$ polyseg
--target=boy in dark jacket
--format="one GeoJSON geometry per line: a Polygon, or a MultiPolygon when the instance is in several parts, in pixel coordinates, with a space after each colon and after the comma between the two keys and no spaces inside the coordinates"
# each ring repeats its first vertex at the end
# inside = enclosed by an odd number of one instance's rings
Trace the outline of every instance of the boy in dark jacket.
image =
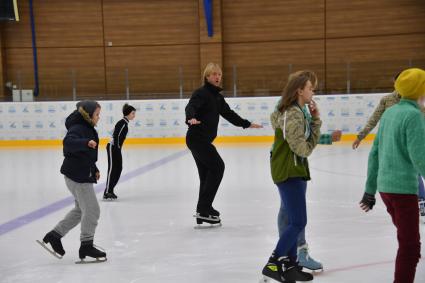
{"type": "Polygon", "coordinates": [[[75,199],[75,207],[66,215],[64,219],[57,224],[54,229],[46,234],[42,241],[37,241],[54,255],[60,259],[65,253],[61,242],[61,238],[66,235],[69,231],[81,222],[81,232],[80,236],[81,244],[79,251],[79,257],[82,263],[86,256],[96,258],[96,261],[106,261],[106,253],[97,249],[93,245],[93,240],[100,213],[99,205],[94,190],[93,184],[98,182],[100,175],[99,171],[95,164],[98,157],[98,146],[99,140],[97,132],[94,128],[99,120],[101,106],[95,101],[88,100],[77,103],[77,109],[68,116],[66,120],[65,125],[68,131],[63,141],[63,146],[64,160],[60,171],[64,176],[66,185],[75,199]],[[53,252],[47,247],[48,242],[52,246],[53,252]]]}
{"type": "Polygon", "coordinates": [[[121,150],[127,135],[128,131],[128,125],[129,121],[134,119],[136,110],[134,107],[126,103],[123,107],[122,111],[124,117],[116,123],[112,137],[111,141],[107,145],[106,147],[108,159],[108,172],[106,186],[104,192],[103,199],[108,200],[114,200],[118,198],[116,194],[114,193],[114,189],[120,178],[122,170],[122,154],[121,150]]]}

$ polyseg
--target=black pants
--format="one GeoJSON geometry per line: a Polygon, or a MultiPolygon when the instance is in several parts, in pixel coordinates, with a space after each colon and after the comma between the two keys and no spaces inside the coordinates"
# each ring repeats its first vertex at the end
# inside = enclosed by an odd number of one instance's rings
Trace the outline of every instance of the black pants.
{"type": "Polygon", "coordinates": [[[105,189],[105,193],[108,192],[112,193],[114,192],[114,188],[118,182],[119,179],[122,171],[122,156],[121,151],[119,148],[108,143],[106,147],[108,158],[108,171],[106,187],[105,189]]]}
{"type": "Polygon", "coordinates": [[[187,136],[186,141],[188,147],[191,151],[196,163],[200,180],[199,195],[197,207],[197,212],[202,213],[209,214],[210,210],[223,176],[225,167],[224,163],[213,144],[196,139],[188,137],[187,136]]]}

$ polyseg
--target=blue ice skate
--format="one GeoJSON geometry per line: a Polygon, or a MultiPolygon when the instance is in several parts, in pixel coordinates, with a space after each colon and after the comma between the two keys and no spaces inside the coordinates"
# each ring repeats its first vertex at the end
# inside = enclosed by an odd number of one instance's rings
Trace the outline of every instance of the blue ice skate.
{"type": "Polygon", "coordinates": [[[323,271],[323,264],[315,260],[309,255],[308,250],[308,246],[309,245],[305,244],[299,247],[298,248],[298,256],[299,266],[301,266],[312,271],[323,271]]]}

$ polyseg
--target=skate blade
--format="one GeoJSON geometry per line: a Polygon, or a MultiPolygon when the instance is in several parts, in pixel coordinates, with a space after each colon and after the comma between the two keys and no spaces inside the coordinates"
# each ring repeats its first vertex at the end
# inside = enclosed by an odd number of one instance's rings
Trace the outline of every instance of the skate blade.
{"type": "Polygon", "coordinates": [[[54,251],[49,248],[43,241],[37,240],[35,241],[39,244],[51,254],[55,257],[59,259],[62,259],[62,256],[58,254],[54,251]]]}
{"type": "Polygon", "coordinates": [[[198,215],[193,215],[193,217],[199,219],[209,221],[217,221],[217,222],[221,221],[220,217],[216,216],[211,217],[213,218],[209,217],[205,217],[198,215]]]}
{"type": "Polygon", "coordinates": [[[80,260],[75,262],[75,264],[88,264],[99,263],[106,262],[107,260],[106,256],[105,258],[96,258],[92,260],[88,260],[80,259],[80,260]]]}
{"type": "Polygon", "coordinates": [[[216,223],[218,224],[213,224],[205,225],[199,224],[194,227],[194,229],[200,230],[205,229],[211,229],[218,228],[222,226],[222,223],[216,223]]]}
{"type": "Polygon", "coordinates": [[[118,200],[116,199],[110,198],[104,199],[106,198],[102,198],[102,201],[107,202],[114,202],[118,200]]]}
{"type": "Polygon", "coordinates": [[[324,271],[323,267],[315,269],[313,269],[303,266],[299,265],[308,271],[312,272],[314,274],[322,273],[324,271]]]}

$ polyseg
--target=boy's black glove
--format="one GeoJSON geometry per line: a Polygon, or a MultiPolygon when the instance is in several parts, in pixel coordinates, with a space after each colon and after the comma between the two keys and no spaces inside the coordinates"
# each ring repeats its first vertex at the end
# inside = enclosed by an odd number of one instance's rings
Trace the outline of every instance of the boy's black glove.
{"type": "Polygon", "coordinates": [[[375,196],[371,194],[365,192],[361,201],[360,202],[360,206],[363,210],[367,212],[370,210],[372,210],[374,205],[375,205],[376,201],[375,196]]]}

